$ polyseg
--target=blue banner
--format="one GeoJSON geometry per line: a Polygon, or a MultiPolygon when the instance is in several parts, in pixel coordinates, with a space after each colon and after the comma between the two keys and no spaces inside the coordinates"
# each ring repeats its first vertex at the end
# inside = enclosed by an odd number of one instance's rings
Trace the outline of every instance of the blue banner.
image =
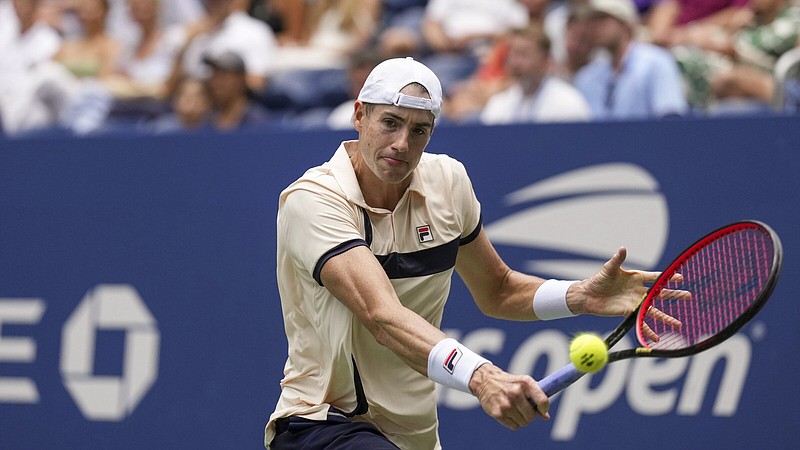
{"type": "MultiPolygon", "coordinates": [[[[328,160],[341,140],[355,137],[354,132],[268,132],[151,137],[112,136],[88,138],[0,140],[0,449],[262,448],[263,428],[277,400],[286,350],[275,277],[275,222],[278,193],[307,168],[328,160]]],[[[773,297],[756,319],[723,345],[689,359],[622,361],[580,381],[553,399],[550,422],[538,421],[519,431],[507,430],[485,414],[472,396],[449,390],[439,390],[440,432],[444,448],[639,448],[645,440],[649,448],[786,448],[794,444],[792,423],[800,423],[800,395],[793,380],[800,367],[793,344],[799,340],[800,311],[790,293],[800,290],[797,261],[800,181],[800,117],[768,117],[487,127],[444,127],[435,131],[428,152],[449,154],[465,163],[481,203],[485,228],[505,260],[516,269],[548,277],[579,278],[592,274],[623,244],[629,248],[629,267],[656,270],[707,231],[740,219],[761,219],[781,235],[785,249],[784,271],[773,297]]],[[[540,378],[566,362],[568,341],[578,331],[610,332],[619,319],[588,317],[542,323],[511,323],[483,317],[458,279],[445,311],[444,329],[507,370],[540,378]]]]}

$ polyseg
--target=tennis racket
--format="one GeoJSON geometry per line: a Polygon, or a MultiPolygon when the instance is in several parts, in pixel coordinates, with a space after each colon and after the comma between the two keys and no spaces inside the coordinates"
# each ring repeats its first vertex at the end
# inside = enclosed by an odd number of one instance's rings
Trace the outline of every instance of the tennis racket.
{"type": "MultiPolygon", "coordinates": [[[[741,221],[723,227],[698,240],[681,254],[659,275],[638,306],[604,341],[609,350],[634,326],[639,347],[609,352],[608,363],[638,357],[681,357],[696,354],[719,344],[734,334],[761,310],[775,287],[781,270],[783,252],[779,236],[767,225],[758,221],[741,221]]],[[[539,381],[539,385],[548,396],[553,396],[585,375],[571,363],[539,381]]]]}

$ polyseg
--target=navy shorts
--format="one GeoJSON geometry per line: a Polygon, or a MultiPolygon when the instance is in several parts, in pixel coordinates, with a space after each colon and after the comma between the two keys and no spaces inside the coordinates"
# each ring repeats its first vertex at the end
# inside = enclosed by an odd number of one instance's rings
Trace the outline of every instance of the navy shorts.
{"type": "Polygon", "coordinates": [[[319,421],[296,417],[289,417],[276,420],[275,424],[277,433],[270,445],[270,450],[292,450],[296,449],[311,450],[334,450],[357,449],[382,450],[398,450],[399,448],[390,441],[372,424],[361,422],[353,422],[342,414],[332,410],[328,415],[327,420],[319,421]]]}

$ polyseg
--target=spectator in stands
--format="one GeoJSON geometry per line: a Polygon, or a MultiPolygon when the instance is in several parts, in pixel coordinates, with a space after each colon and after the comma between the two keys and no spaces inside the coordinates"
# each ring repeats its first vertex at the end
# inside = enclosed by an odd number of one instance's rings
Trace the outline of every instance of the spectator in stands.
{"type": "Polygon", "coordinates": [[[556,68],[555,71],[560,77],[568,81],[572,81],[577,72],[591,61],[593,47],[591,42],[589,20],[574,10],[568,14],[563,34],[563,54],[560,60],[555,61],[556,68]]]}
{"type": "Polygon", "coordinates": [[[751,0],[749,5],[754,15],[754,22],[727,39],[727,54],[732,57],[732,64],[723,66],[713,70],[710,79],[711,92],[715,100],[734,99],[752,100],[767,107],[773,98],[774,92],[773,70],[779,57],[796,46],[800,38],[800,7],[791,5],[789,0],[751,0]]]}
{"type": "Polygon", "coordinates": [[[108,0],[76,0],[75,5],[75,13],[80,23],[83,34],[79,37],[71,38],[65,41],[59,52],[55,56],[55,60],[63,65],[78,78],[101,78],[114,72],[119,61],[121,46],[106,30],[106,21],[109,9],[108,0]]]}
{"type": "Polygon", "coordinates": [[[446,95],[450,95],[450,88],[456,83],[469,77],[478,67],[481,57],[489,51],[497,38],[502,36],[511,29],[525,26],[529,20],[529,14],[524,5],[515,0],[497,0],[489,2],[482,0],[429,0],[422,23],[422,31],[425,46],[432,52],[421,60],[439,76],[446,95]]]}
{"type": "MultiPolygon", "coordinates": [[[[129,0],[109,0],[109,13],[107,23],[107,30],[113,37],[121,43],[125,52],[132,52],[142,41],[141,19],[137,19],[133,8],[140,8],[140,6],[132,5],[129,0]]],[[[186,26],[202,19],[205,13],[202,0],[157,0],[155,15],[159,17],[158,26],[167,29],[186,26]]]]}
{"type": "Polygon", "coordinates": [[[245,61],[247,85],[254,92],[259,92],[264,89],[274,64],[277,44],[274,33],[264,22],[248,15],[249,0],[206,0],[207,16],[200,21],[187,27],[187,43],[178,57],[167,85],[167,91],[171,92],[180,78],[185,74],[197,78],[208,78],[210,67],[203,62],[204,55],[218,55],[228,51],[236,52],[245,61]]]}
{"type": "Polygon", "coordinates": [[[729,38],[752,19],[752,12],[746,6],[749,0],[661,0],[652,7],[648,17],[646,29],[652,42],[671,50],[679,65],[686,89],[688,103],[694,111],[706,111],[712,103],[712,94],[710,85],[709,64],[716,65],[720,61],[712,61],[716,56],[726,52],[729,38]]]}
{"type": "Polygon", "coordinates": [[[372,37],[376,29],[380,15],[380,0],[318,0],[307,8],[306,24],[301,33],[298,40],[290,42],[286,41],[282,42],[276,53],[275,70],[280,71],[326,69],[344,69],[349,55],[354,51],[364,47],[372,37]]]}
{"type": "Polygon", "coordinates": [[[161,116],[153,122],[152,130],[157,133],[196,131],[210,128],[211,96],[206,81],[189,77],[185,77],[180,80],[170,103],[172,111],[161,116]]]}
{"type": "Polygon", "coordinates": [[[166,93],[166,82],[175,63],[178,53],[185,42],[185,27],[181,25],[163,26],[160,12],[162,0],[126,0],[130,16],[136,26],[138,39],[135,46],[124,51],[117,71],[103,80],[113,95],[118,98],[163,98],[166,93]]]}
{"type": "Polygon", "coordinates": [[[590,119],[590,108],[580,92],[567,82],[550,74],[553,62],[550,53],[550,41],[540,24],[532,23],[528,27],[513,31],[509,40],[509,51],[507,59],[508,72],[514,83],[507,89],[491,97],[480,115],[481,122],[488,124],[501,124],[533,122],[574,121],[590,119]]]}
{"type": "MultiPolygon", "coordinates": [[[[80,32],[67,38],[53,57],[53,65],[47,61],[39,63],[28,81],[35,95],[30,101],[33,109],[43,106],[47,109],[51,122],[46,125],[57,125],[79,134],[94,132],[103,126],[111,106],[111,98],[102,82],[103,78],[114,71],[120,52],[120,44],[106,32],[106,20],[108,12],[108,2],[104,0],[76,0],[69,11],[73,11],[80,28],[80,32]]],[[[62,2],[59,7],[67,6],[62,2]]]]}
{"type": "MultiPolygon", "coordinates": [[[[508,77],[506,64],[509,48],[509,30],[491,39],[491,45],[479,59],[479,64],[476,70],[465,79],[453,82],[447,89],[449,99],[443,111],[443,119],[458,123],[475,121],[486,104],[490,97],[509,87],[512,81],[508,77]]],[[[525,17],[519,20],[522,24],[511,29],[523,28],[526,23],[544,24],[545,20],[553,11],[551,0],[519,0],[518,5],[522,7],[525,17]]]]}
{"type": "Polygon", "coordinates": [[[736,31],[749,22],[752,16],[745,7],[749,0],[659,0],[650,10],[647,26],[653,43],[666,47],[672,47],[678,45],[689,45],[702,47],[713,46],[715,41],[719,38],[736,31]]]}
{"type": "Polygon", "coordinates": [[[211,54],[204,57],[204,62],[212,68],[212,72],[208,82],[208,86],[213,109],[211,123],[214,128],[220,131],[233,131],[265,124],[270,118],[267,110],[259,103],[253,100],[253,96],[247,84],[247,75],[246,64],[242,57],[232,51],[228,51],[218,54],[211,54]]]}
{"type": "Polygon", "coordinates": [[[353,125],[352,118],[354,110],[354,104],[359,93],[369,73],[381,62],[386,58],[378,49],[372,48],[366,49],[353,53],[349,59],[347,73],[351,99],[347,100],[331,111],[327,118],[327,126],[332,129],[352,129],[353,125]]]}
{"type": "Polygon", "coordinates": [[[551,41],[551,54],[558,66],[564,65],[566,60],[566,41],[568,19],[576,17],[574,12],[585,5],[588,0],[564,0],[559,2],[553,2],[553,7],[548,11],[543,24],[546,32],[551,41]]]}
{"type": "Polygon", "coordinates": [[[61,37],[53,28],[39,20],[37,14],[40,0],[3,0],[0,4],[0,65],[0,114],[3,118],[2,128],[8,135],[23,131],[47,126],[55,121],[52,110],[37,100],[36,93],[39,66],[50,61],[61,47],[61,37]]]}
{"type": "Polygon", "coordinates": [[[575,75],[574,84],[583,94],[590,106],[593,119],[641,119],[685,115],[688,109],[680,73],[677,64],[671,54],[663,48],[639,41],[634,34],[639,21],[637,10],[631,0],[590,0],[588,6],[582,13],[588,16],[594,46],[607,52],[606,57],[596,58],[575,75]]]}

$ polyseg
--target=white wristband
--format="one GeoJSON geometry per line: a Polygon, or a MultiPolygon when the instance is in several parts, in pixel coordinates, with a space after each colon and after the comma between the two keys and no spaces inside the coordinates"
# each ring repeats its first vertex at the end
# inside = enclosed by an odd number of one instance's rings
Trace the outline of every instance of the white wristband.
{"type": "Polygon", "coordinates": [[[482,365],[491,362],[465,347],[453,338],[446,338],[436,344],[428,356],[428,378],[439,384],[471,394],[473,394],[469,387],[469,382],[475,370],[482,365]]]}
{"type": "Polygon", "coordinates": [[[567,317],[573,317],[576,315],[567,307],[566,294],[570,286],[578,281],[572,281],[549,279],[544,282],[537,290],[534,295],[533,302],[533,309],[536,316],[541,320],[550,320],[567,317]]]}

